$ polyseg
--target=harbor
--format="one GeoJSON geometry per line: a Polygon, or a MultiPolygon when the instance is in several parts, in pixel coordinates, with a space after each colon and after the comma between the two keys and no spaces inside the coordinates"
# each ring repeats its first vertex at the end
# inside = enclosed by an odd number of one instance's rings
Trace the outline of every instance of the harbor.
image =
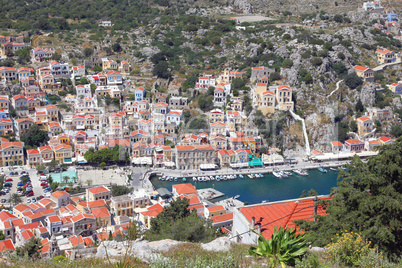
{"type": "MultiPolygon", "coordinates": [[[[192,183],[198,190],[210,188],[215,189],[223,194],[222,198],[231,198],[240,194],[238,200],[242,202],[247,202],[251,204],[297,198],[301,195],[303,190],[308,191],[313,189],[319,194],[329,194],[332,187],[337,186],[338,168],[333,168],[325,167],[326,173],[319,171],[316,166],[315,169],[308,170],[308,176],[300,175],[292,172],[292,175],[285,177],[278,178],[271,172],[259,173],[249,173],[254,174],[251,179],[247,174],[243,173],[242,178],[237,174],[236,179],[216,180],[216,176],[221,177],[225,175],[215,175],[215,180],[211,180],[212,175],[208,175],[209,180],[198,180],[199,177],[208,177],[206,176],[195,176],[197,180],[193,180],[191,174],[187,174],[186,181],[178,177],[177,181],[163,180],[159,180],[159,176],[155,176],[151,177],[151,181],[155,189],[162,187],[172,191],[172,185],[185,182],[192,183]],[[263,175],[260,178],[259,174],[263,175]]],[[[282,169],[276,168],[274,172],[281,172],[286,171],[283,166],[282,169]]],[[[291,172],[290,166],[287,172],[291,172]]],[[[211,199],[212,202],[221,200],[215,200],[211,199]]],[[[221,172],[218,174],[229,174],[221,172]]],[[[253,169],[254,172],[257,170],[253,169]]]]}

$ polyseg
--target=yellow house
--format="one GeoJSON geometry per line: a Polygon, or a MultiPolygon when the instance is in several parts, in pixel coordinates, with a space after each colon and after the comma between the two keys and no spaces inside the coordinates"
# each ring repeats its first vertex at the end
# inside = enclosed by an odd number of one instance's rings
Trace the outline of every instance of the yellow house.
{"type": "Polygon", "coordinates": [[[256,88],[255,92],[256,96],[257,99],[262,98],[263,93],[267,91],[267,83],[258,83],[256,84],[256,88]]]}
{"type": "Polygon", "coordinates": [[[73,155],[72,148],[70,145],[63,144],[57,145],[59,146],[54,147],[55,160],[62,164],[64,163],[66,159],[71,159],[73,155]]]}
{"type": "Polygon", "coordinates": [[[377,58],[378,62],[383,64],[387,63],[391,63],[396,61],[396,57],[394,52],[386,49],[382,50],[380,50],[380,49],[376,51],[377,58]]]}
{"type": "Polygon", "coordinates": [[[120,196],[112,197],[111,200],[110,207],[111,211],[114,215],[115,216],[132,216],[133,212],[133,201],[130,196],[126,195],[122,195],[124,196],[120,196]]]}
{"type": "Polygon", "coordinates": [[[273,92],[269,91],[264,91],[266,92],[263,92],[257,102],[258,106],[258,110],[261,110],[262,114],[265,115],[269,114],[270,113],[274,113],[275,111],[275,95],[273,92]]]}
{"type": "Polygon", "coordinates": [[[102,207],[104,208],[97,208],[91,209],[91,212],[93,216],[94,216],[96,220],[96,224],[97,228],[109,226],[111,226],[111,215],[109,211],[106,207],[102,207]]]}
{"type": "Polygon", "coordinates": [[[366,117],[361,117],[356,120],[358,128],[358,135],[361,137],[373,131],[374,127],[374,123],[373,122],[370,118],[366,117]]]}
{"type": "Polygon", "coordinates": [[[20,141],[16,142],[4,142],[1,144],[2,152],[2,160],[3,166],[15,166],[19,165],[20,166],[24,164],[24,156],[23,149],[24,143],[20,141]]]}
{"type": "Polygon", "coordinates": [[[374,82],[374,71],[371,69],[363,66],[357,65],[353,67],[357,75],[358,76],[364,79],[364,81],[373,82],[374,82]]]}
{"type": "Polygon", "coordinates": [[[110,203],[110,196],[111,198],[110,190],[105,186],[101,186],[92,188],[86,190],[86,201],[89,202],[98,200],[102,199],[106,201],[106,203],[110,203]]]}

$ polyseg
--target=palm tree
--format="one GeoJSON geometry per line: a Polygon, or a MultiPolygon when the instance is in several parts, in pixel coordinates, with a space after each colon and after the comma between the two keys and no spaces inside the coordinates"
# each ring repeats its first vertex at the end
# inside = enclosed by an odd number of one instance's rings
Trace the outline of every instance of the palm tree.
{"type": "Polygon", "coordinates": [[[22,203],[22,199],[21,198],[18,194],[14,193],[11,197],[10,199],[10,203],[14,206],[18,204],[22,203]]]}
{"type": "Polygon", "coordinates": [[[68,176],[64,176],[63,179],[65,183],[66,185],[70,179],[68,176]]]}

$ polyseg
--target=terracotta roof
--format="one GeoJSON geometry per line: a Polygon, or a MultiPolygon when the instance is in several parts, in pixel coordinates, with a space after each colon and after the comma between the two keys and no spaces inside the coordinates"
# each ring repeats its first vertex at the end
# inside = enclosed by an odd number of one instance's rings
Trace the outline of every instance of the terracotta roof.
{"type": "Polygon", "coordinates": [[[383,136],[379,138],[380,141],[385,142],[391,141],[392,139],[388,137],[384,136],[383,136]]]}
{"type": "Polygon", "coordinates": [[[89,208],[93,208],[106,207],[106,201],[102,199],[98,200],[92,201],[91,202],[87,202],[86,206],[89,208]]]}
{"type": "Polygon", "coordinates": [[[267,95],[274,96],[274,93],[271,91],[266,91],[261,94],[264,96],[269,96],[267,95]]]}
{"type": "Polygon", "coordinates": [[[338,141],[335,141],[331,142],[332,145],[336,147],[338,146],[342,146],[342,143],[338,141]]]}
{"type": "Polygon", "coordinates": [[[384,54],[390,53],[394,53],[392,51],[388,50],[387,49],[383,50],[378,49],[377,52],[384,54]]]}
{"type": "Polygon", "coordinates": [[[30,209],[28,205],[24,204],[19,204],[12,209],[19,212],[22,212],[28,209],[30,209]]]}
{"type": "Polygon", "coordinates": [[[84,241],[81,235],[80,236],[76,237],[78,236],[73,236],[69,238],[70,243],[72,244],[73,248],[78,246],[84,243],[84,241]]]}
{"type": "Polygon", "coordinates": [[[33,232],[29,230],[25,230],[21,232],[21,234],[25,241],[26,241],[34,237],[33,233],[31,233],[33,232]]]}
{"type": "Polygon", "coordinates": [[[355,69],[360,71],[364,71],[363,72],[369,69],[369,68],[363,66],[357,65],[353,67],[355,69]]]}
{"type": "Polygon", "coordinates": [[[0,221],[3,222],[4,222],[10,219],[17,219],[17,217],[16,217],[12,214],[5,210],[4,210],[0,212],[0,221]]]}
{"type": "Polygon", "coordinates": [[[178,195],[187,194],[197,193],[197,191],[195,187],[190,183],[182,183],[184,184],[180,184],[172,185],[173,190],[175,188],[178,195]]]}
{"type": "Polygon", "coordinates": [[[20,141],[16,142],[6,142],[1,144],[3,149],[4,149],[8,147],[14,146],[19,147],[23,147],[22,142],[20,141]]]}
{"type": "Polygon", "coordinates": [[[190,151],[198,149],[199,150],[213,150],[212,146],[208,144],[209,145],[196,145],[180,146],[176,146],[177,151],[190,151]]]}
{"type": "Polygon", "coordinates": [[[53,223],[60,222],[61,222],[61,218],[59,216],[55,215],[53,216],[49,216],[48,218],[49,222],[53,223]]]}
{"type": "Polygon", "coordinates": [[[97,233],[97,235],[100,241],[108,240],[109,238],[109,233],[107,232],[100,232],[102,233],[97,233]]]}
{"type": "Polygon", "coordinates": [[[218,205],[216,206],[209,207],[205,208],[210,212],[212,212],[224,210],[226,209],[221,205],[218,205]]]}
{"type": "Polygon", "coordinates": [[[85,237],[84,240],[85,246],[88,247],[94,245],[94,240],[93,242],[92,238],[88,237],[85,237]]]}
{"type": "Polygon", "coordinates": [[[366,117],[361,117],[356,120],[364,121],[363,122],[368,120],[372,120],[370,118],[366,117]]]}
{"type": "Polygon", "coordinates": [[[282,85],[278,87],[278,90],[291,90],[291,88],[290,87],[285,85],[282,85]]]}
{"type": "Polygon", "coordinates": [[[15,249],[14,245],[11,239],[6,239],[8,240],[4,240],[0,241],[0,252],[7,251],[14,251],[15,249]]]}
{"type": "MultiPolygon", "coordinates": [[[[295,227],[294,220],[305,220],[312,221],[314,218],[314,198],[309,198],[303,200],[303,199],[265,204],[261,204],[248,206],[238,209],[246,218],[250,224],[252,221],[252,217],[254,217],[256,222],[255,229],[259,225],[263,226],[262,231],[263,238],[270,239],[271,237],[275,226],[293,228],[295,227]]],[[[320,204],[317,209],[317,214],[322,216],[327,215],[323,208],[320,204]]],[[[319,199],[329,199],[328,197],[319,199]]]]}
{"type": "Polygon", "coordinates": [[[317,155],[322,154],[322,152],[317,150],[313,150],[312,153],[312,154],[317,155]]]}
{"type": "Polygon", "coordinates": [[[28,152],[27,153],[28,155],[39,154],[39,151],[36,149],[30,149],[26,151],[28,152]]]}
{"type": "Polygon", "coordinates": [[[97,208],[91,209],[91,212],[95,218],[101,218],[110,217],[110,213],[108,209],[105,207],[101,207],[103,208],[97,208]]]}
{"type": "Polygon", "coordinates": [[[104,186],[98,186],[100,187],[96,187],[88,189],[87,189],[90,193],[95,194],[106,192],[110,192],[110,190],[104,186]]]}
{"type": "Polygon", "coordinates": [[[345,143],[352,144],[359,144],[363,143],[363,142],[357,139],[349,139],[351,140],[346,140],[345,143]]]}
{"type": "Polygon", "coordinates": [[[213,223],[217,223],[229,221],[233,221],[233,213],[234,212],[230,213],[219,215],[214,216],[209,219],[211,219],[213,223]]]}
{"type": "Polygon", "coordinates": [[[259,83],[255,84],[258,86],[262,86],[266,87],[268,85],[265,83],[259,83]]]}
{"type": "Polygon", "coordinates": [[[368,141],[369,144],[376,145],[376,144],[380,145],[381,144],[380,141],[376,140],[372,140],[374,141],[368,141]]]}
{"type": "Polygon", "coordinates": [[[58,199],[59,198],[65,195],[69,195],[68,196],[70,195],[65,191],[57,191],[53,193],[52,192],[52,196],[58,199]]]}
{"type": "Polygon", "coordinates": [[[76,222],[81,220],[85,218],[95,219],[93,218],[95,217],[91,214],[89,214],[79,213],[79,214],[71,218],[72,223],[73,222],[76,222]]]}

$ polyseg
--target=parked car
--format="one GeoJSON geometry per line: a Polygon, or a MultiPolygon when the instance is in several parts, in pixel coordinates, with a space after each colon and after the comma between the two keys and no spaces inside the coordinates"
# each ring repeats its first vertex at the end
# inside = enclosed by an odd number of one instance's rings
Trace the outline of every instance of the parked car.
{"type": "Polygon", "coordinates": [[[49,187],[49,186],[50,185],[46,184],[41,187],[44,189],[45,189],[49,187]]]}
{"type": "Polygon", "coordinates": [[[12,182],[14,180],[12,178],[8,178],[4,181],[8,182],[12,182]]]}
{"type": "Polygon", "coordinates": [[[14,172],[14,175],[19,175],[19,173],[18,172],[14,172]]]}
{"type": "Polygon", "coordinates": [[[22,182],[20,182],[16,185],[19,187],[19,186],[23,186],[26,185],[22,182]]]}
{"type": "Polygon", "coordinates": [[[26,171],[22,171],[21,174],[27,174],[27,172],[26,171]]]}
{"type": "Polygon", "coordinates": [[[32,197],[32,202],[36,202],[38,200],[34,197],[32,197]]]}
{"type": "Polygon", "coordinates": [[[29,197],[34,195],[33,191],[32,191],[28,193],[27,192],[26,196],[29,197]]]}
{"type": "Polygon", "coordinates": [[[12,176],[14,175],[14,172],[10,172],[9,175],[12,176]]]}
{"type": "Polygon", "coordinates": [[[7,193],[9,193],[10,189],[9,191],[9,188],[4,188],[4,191],[7,193]]]}
{"type": "Polygon", "coordinates": [[[3,190],[1,190],[0,193],[1,195],[5,195],[7,193],[3,190]]]}
{"type": "Polygon", "coordinates": [[[51,187],[49,187],[44,190],[48,192],[52,191],[51,187]]]}
{"type": "Polygon", "coordinates": [[[27,198],[27,202],[28,204],[31,203],[31,199],[29,198],[27,198]]]}
{"type": "Polygon", "coordinates": [[[42,186],[47,185],[47,183],[43,182],[39,185],[42,186]]]}
{"type": "Polygon", "coordinates": [[[41,195],[36,199],[39,200],[40,200],[44,198],[44,197],[45,196],[41,195]]]}
{"type": "Polygon", "coordinates": [[[6,201],[6,199],[1,199],[1,203],[5,203],[6,201]]]}
{"type": "Polygon", "coordinates": [[[17,187],[17,191],[23,191],[25,189],[22,187],[17,187]]]}
{"type": "Polygon", "coordinates": [[[12,183],[11,182],[7,182],[3,184],[3,187],[12,187],[12,183]]]}

